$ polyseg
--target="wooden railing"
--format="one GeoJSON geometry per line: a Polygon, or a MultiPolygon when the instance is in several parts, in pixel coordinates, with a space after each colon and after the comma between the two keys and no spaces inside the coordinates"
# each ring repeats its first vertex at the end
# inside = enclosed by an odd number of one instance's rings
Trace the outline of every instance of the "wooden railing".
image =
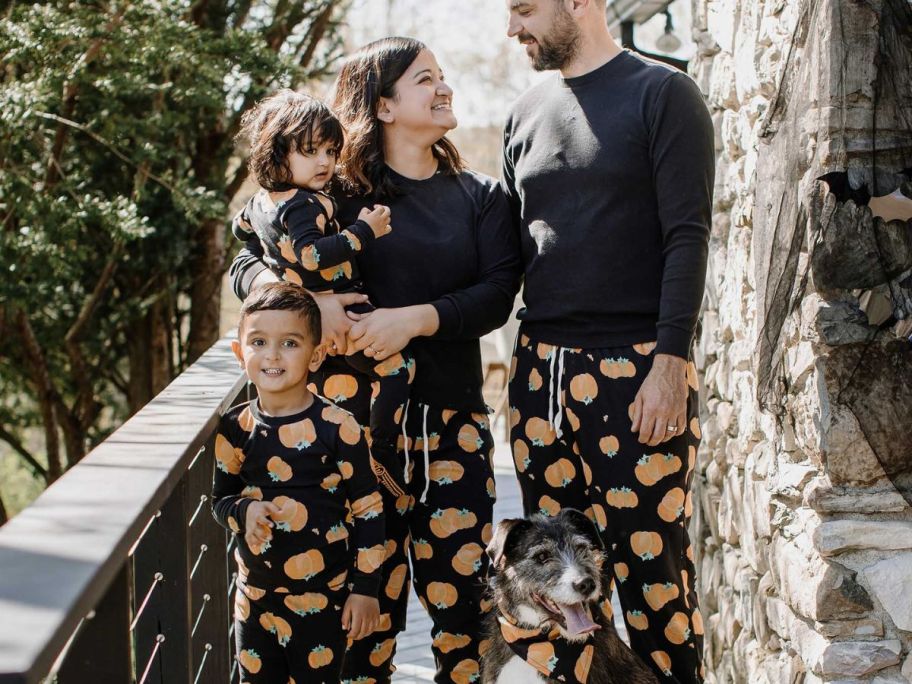
{"type": "Polygon", "coordinates": [[[225,339],[221,341],[154,399],[0,530],[0,682],[112,683],[223,684],[238,679],[232,664],[229,601],[234,579],[226,560],[228,536],[213,520],[208,499],[212,475],[214,434],[221,411],[237,401],[245,382],[225,339]]]}

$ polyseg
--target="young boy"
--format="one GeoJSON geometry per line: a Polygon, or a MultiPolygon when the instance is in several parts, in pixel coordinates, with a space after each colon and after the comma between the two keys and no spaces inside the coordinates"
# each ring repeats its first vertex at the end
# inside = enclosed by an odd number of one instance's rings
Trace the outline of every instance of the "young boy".
{"type": "Polygon", "coordinates": [[[272,283],[254,291],[242,305],[238,339],[231,346],[258,393],[258,398],[230,409],[221,419],[216,439],[212,507],[216,519],[235,534],[238,572],[235,600],[236,655],[242,671],[241,681],[252,683],[339,682],[347,639],[359,639],[373,632],[379,620],[379,568],[385,556],[382,502],[363,432],[353,416],[306,389],[308,375],[323,359],[319,311],[312,297],[302,287],[288,283],[272,283]]]}

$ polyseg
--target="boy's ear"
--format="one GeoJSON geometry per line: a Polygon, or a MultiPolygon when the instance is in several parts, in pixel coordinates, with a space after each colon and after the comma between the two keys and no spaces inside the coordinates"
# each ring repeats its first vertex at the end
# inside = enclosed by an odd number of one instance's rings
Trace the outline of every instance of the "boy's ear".
{"type": "Polygon", "coordinates": [[[326,355],[326,345],[320,344],[314,348],[309,366],[309,370],[312,372],[316,372],[322,363],[326,355]]]}
{"type": "Polygon", "coordinates": [[[377,118],[382,122],[390,124],[394,122],[395,118],[387,103],[387,99],[382,96],[379,100],[377,114],[377,118]]]}
{"type": "Polygon", "coordinates": [[[231,348],[235,355],[238,360],[239,364],[242,369],[246,370],[245,362],[243,356],[242,352],[242,348],[239,340],[236,339],[231,341],[231,348]]]}

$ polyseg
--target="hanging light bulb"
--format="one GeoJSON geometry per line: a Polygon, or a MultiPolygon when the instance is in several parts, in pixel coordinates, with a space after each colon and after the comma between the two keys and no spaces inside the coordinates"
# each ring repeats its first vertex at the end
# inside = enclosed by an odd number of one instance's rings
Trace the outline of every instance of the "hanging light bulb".
{"type": "Polygon", "coordinates": [[[665,11],[666,20],[664,32],[656,41],[656,48],[660,51],[667,54],[673,53],[679,49],[682,45],[681,41],[674,33],[674,28],[670,11],[667,7],[665,11]]]}

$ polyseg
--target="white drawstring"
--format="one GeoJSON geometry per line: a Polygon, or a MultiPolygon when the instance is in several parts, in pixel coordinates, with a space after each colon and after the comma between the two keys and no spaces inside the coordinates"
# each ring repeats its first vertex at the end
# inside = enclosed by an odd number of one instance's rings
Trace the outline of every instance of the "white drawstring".
{"type": "Polygon", "coordinates": [[[560,346],[558,365],[558,374],[556,380],[556,387],[557,397],[555,409],[555,419],[553,425],[557,439],[562,438],[562,432],[561,428],[563,413],[563,407],[561,399],[561,390],[564,371],[564,355],[565,349],[560,346]]]}
{"type": "Polygon", "coordinates": [[[421,503],[425,503],[430,484],[429,461],[429,446],[427,428],[427,418],[429,409],[429,405],[424,405],[423,418],[423,425],[422,427],[423,435],[425,486],[419,501],[421,503]]]}
{"type": "Polygon", "coordinates": [[[405,463],[403,477],[403,481],[407,483],[409,482],[409,465],[410,463],[408,447],[409,441],[406,428],[407,424],[408,408],[411,401],[407,400],[404,407],[402,422],[403,447],[404,449],[405,463]]]}
{"type": "Polygon", "coordinates": [[[549,372],[549,388],[548,411],[548,423],[553,429],[554,425],[554,376],[555,364],[557,356],[557,347],[551,353],[549,372]]]}

